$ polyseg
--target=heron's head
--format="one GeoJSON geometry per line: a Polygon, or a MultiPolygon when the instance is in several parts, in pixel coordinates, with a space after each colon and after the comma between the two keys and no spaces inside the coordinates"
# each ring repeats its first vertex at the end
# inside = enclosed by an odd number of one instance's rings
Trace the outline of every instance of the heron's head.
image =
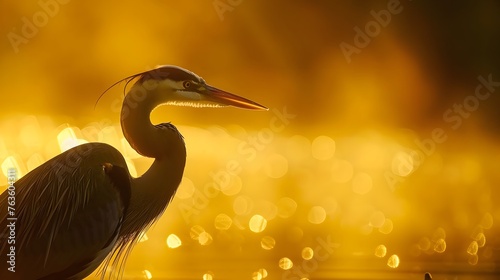
{"type": "Polygon", "coordinates": [[[166,65],[160,66],[152,70],[141,73],[134,77],[139,78],[132,89],[143,92],[150,92],[156,95],[155,97],[162,103],[170,105],[188,106],[195,107],[215,107],[232,106],[240,108],[258,110],[266,110],[269,109],[257,103],[247,99],[216,88],[207,84],[204,79],[192,72],[177,66],[166,65]]]}

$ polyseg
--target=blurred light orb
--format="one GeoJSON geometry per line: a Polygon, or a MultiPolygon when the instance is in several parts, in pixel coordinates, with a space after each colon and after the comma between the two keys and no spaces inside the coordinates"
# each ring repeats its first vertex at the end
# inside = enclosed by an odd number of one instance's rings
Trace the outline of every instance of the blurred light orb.
{"type": "Polygon", "coordinates": [[[288,270],[292,268],[293,267],[293,263],[290,258],[284,257],[279,260],[279,267],[284,270],[288,270]]]}
{"type": "Polygon", "coordinates": [[[313,157],[318,160],[326,160],[330,159],[334,156],[335,150],[335,141],[329,137],[327,136],[319,136],[313,140],[311,148],[313,157]]]}
{"type": "Polygon", "coordinates": [[[370,218],[370,225],[376,228],[380,228],[385,223],[386,219],[384,214],[380,211],[377,211],[373,212],[370,218]]]}
{"type": "Polygon", "coordinates": [[[399,266],[400,262],[400,261],[399,257],[395,254],[394,254],[390,256],[387,262],[387,265],[391,268],[397,268],[399,266]]]}
{"type": "Polygon", "coordinates": [[[265,167],[265,171],[267,176],[271,178],[277,179],[283,177],[288,171],[288,161],[284,156],[274,153],[276,154],[269,155],[266,162],[265,167]]]}
{"type": "Polygon", "coordinates": [[[270,250],[274,248],[275,244],[276,243],[274,238],[270,236],[263,236],[261,240],[261,247],[266,250],[270,250]]]}
{"type": "Polygon", "coordinates": [[[218,215],[217,215],[214,222],[215,228],[219,230],[225,230],[229,229],[232,224],[232,219],[227,215],[223,213],[222,213],[218,215]]]}
{"type": "Polygon", "coordinates": [[[484,233],[480,232],[482,233],[478,233],[474,239],[477,241],[478,247],[484,247],[486,243],[486,238],[484,234],[484,233]]]}
{"type": "Polygon", "coordinates": [[[324,208],[320,206],[315,206],[311,208],[308,214],[308,221],[313,224],[320,224],[324,222],[326,218],[326,212],[324,208]]]}
{"type": "Polygon", "coordinates": [[[181,199],[186,199],[190,198],[194,195],[195,189],[195,188],[194,184],[192,180],[186,177],[183,177],[178,189],[175,195],[181,199]]]}
{"type": "Polygon", "coordinates": [[[166,242],[168,247],[174,249],[180,247],[182,245],[182,241],[181,240],[178,236],[174,234],[170,234],[167,238],[166,242]]]}
{"type": "Polygon", "coordinates": [[[258,271],[254,271],[256,272],[253,272],[252,276],[252,280],[259,280],[263,279],[263,278],[262,274],[258,271]]]}
{"type": "Polygon", "coordinates": [[[385,257],[387,253],[387,249],[385,245],[381,244],[382,245],[378,245],[375,250],[375,256],[381,258],[385,257]]]}
{"type": "Polygon", "coordinates": [[[191,227],[190,232],[190,237],[195,240],[198,240],[200,235],[205,231],[203,227],[199,225],[194,225],[196,226],[191,227]]]}
{"type": "Polygon", "coordinates": [[[267,225],[267,220],[262,216],[257,214],[253,216],[252,216],[250,220],[249,221],[249,227],[252,232],[259,233],[265,230],[265,229],[267,225]]]}
{"type": "Polygon", "coordinates": [[[199,244],[203,246],[207,246],[211,244],[213,240],[212,236],[207,232],[205,231],[199,235],[198,240],[199,244]]]}
{"type": "Polygon", "coordinates": [[[438,253],[444,253],[446,249],[446,244],[445,240],[441,238],[442,239],[438,239],[434,245],[434,251],[438,253]]]}
{"type": "Polygon", "coordinates": [[[406,152],[400,151],[394,157],[392,163],[392,172],[397,175],[403,177],[405,177],[412,173],[414,169],[414,161],[412,155],[406,152]]]}
{"type": "Polygon", "coordinates": [[[314,253],[313,249],[309,247],[305,247],[305,249],[304,247],[301,253],[302,258],[305,260],[311,260],[313,258],[314,254],[314,253]]]}
{"type": "Polygon", "coordinates": [[[339,183],[345,183],[349,181],[353,176],[354,171],[351,163],[345,160],[335,160],[332,165],[332,178],[334,182],[339,183]]]}
{"type": "Polygon", "coordinates": [[[359,172],[353,177],[352,184],[352,188],[353,192],[362,195],[366,194],[372,189],[373,185],[373,181],[371,176],[365,173],[359,172]]]}
{"type": "Polygon", "coordinates": [[[214,278],[214,273],[211,271],[206,272],[208,273],[203,274],[202,279],[205,280],[213,280],[214,278]]]}
{"type": "Polygon", "coordinates": [[[152,273],[148,270],[143,270],[142,272],[145,279],[152,279],[152,273]]]}
{"type": "Polygon", "coordinates": [[[277,203],[278,211],[277,215],[281,218],[288,218],[292,216],[295,212],[297,208],[297,204],[296,201],[288,197],[283,197],[279,199],[277,203]]]}
{"type": "Polygon", "coordinates": [[[262,268],[261,267],[258,271],[262,276],[262,278],[266,278],[268,275],[268,273],[266,269],[262,268]]]}
{"type": "Polygon", "coordinates": [[[18,162],[14,156],[9,156],[2,162],[1,169],[2,167],[2,172],[6,178],[7,176],[8,178],[8,170],[12,168],[14,168],[16,171],[16,179],[19,179],[23,175],[21,172],[21,168],[18,162]]]}
{"type": "Polygon", "coordinates": [[[477,265],[478,261],[478,255],[476,254],[469,256],[468,261],[469,264],[475,266],[473,265],[477,265]]]}
{"type": "Polygon", "coordinates": [[[476,255],[478,251],[479,246],[478,245],[477,241],[473,240],[475,241],[472,241],[469,245],[467,249],[467,253],[470,255],[476,255]]]}
{"type": "Polygon", "coordinates": [[[381,227],[379,228],[379,232],[383,234],[390,234],[392,232],[393,228],[393,223],[391,219],[385,219],[385,221],[381,227]]]}

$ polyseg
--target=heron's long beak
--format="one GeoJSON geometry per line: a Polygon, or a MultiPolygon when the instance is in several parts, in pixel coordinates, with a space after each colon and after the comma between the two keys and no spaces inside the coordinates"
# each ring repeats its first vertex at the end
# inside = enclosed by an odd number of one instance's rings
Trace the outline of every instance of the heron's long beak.
{"type": "Polygon", "coordinates": [[[268,108],[257,103],[247,99],[216,88],[208,85],[205,85],[207,92],[207,96],[211,101],[240,108],[255,110],[268,110],[268,108]]]}

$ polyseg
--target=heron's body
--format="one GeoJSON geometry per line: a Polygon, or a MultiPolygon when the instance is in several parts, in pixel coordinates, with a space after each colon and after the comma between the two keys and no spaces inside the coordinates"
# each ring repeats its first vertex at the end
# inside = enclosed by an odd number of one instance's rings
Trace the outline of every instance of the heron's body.
{"type": "Polygon", "coordinates": [[[208,86],[202,79],[193,73],[175,66],[164,66],[132,76],[126,79],[140,78],[125,98],[121,115],[121,122],[124,135],[135,150],[144,156],[156,159],[148,171],[138,178],[131,178],[123,156],[112,146],[101,143],[91,143],[78,146],[53,158],[24,176],[15,183],[15,245],[9,242],[11,215],[8,211],[8,195],[7,190],[0,195],[0,230],[1,236],[0,279],[81,279],[89,275],[110,255],[115,255],[118,259],[125,258],[128,252],[143,231],[147,229],[165,210],[181,181],[185,165],[186,151],[182,136],[172,124],[167,123],[152,125],[149,119],[150,112],[161,104],[207,106],[220,106],[229,105],[250,109],[267,109],[251,101],[208,86]],[[8,261],[11,246],[15,247],[15,268],[8,261]]]}
{"type": "MultiPolygon", "coordinates": [[[[113,248],[119,235],[125,207],[129,202],[122,199],[122,193],[130,192],[129,178],[127,173],[115,174],[106,173],[102,165],[96,164],[97,162],[108,163],[126,170],[125,162],[122,155],[113,147],[103,143],[89,143],[69,150],[53,158],[26,175],[15,183],[16,190],[14,212],[16,218],[15,231],[15,273],[8,271],[6,265],[11,266],[3,260],[0,279],[35,279],[39,278],[54,279],[80,279],[92,272],[100,264],[113,248]],[[32,205],[38,205],[33,210],[32,205]]],[[[7,235],[7,206],[7,192],[0,194],[0,228],[7,235]]],[[[10,244],[3,242],[1,253],[2,258],[10,252],[10,244]]]]}

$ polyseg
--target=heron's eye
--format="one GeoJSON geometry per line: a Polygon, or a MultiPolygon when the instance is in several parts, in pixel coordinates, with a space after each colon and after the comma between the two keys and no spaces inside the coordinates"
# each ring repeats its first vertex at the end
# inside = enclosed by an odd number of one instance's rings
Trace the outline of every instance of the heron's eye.
{"type": "Polygon", "coordinates": [[[183,87],[186,89],[190,88],[192,85],[193,84],[189,81],[184,81],[183,83],[183,87]]]}

